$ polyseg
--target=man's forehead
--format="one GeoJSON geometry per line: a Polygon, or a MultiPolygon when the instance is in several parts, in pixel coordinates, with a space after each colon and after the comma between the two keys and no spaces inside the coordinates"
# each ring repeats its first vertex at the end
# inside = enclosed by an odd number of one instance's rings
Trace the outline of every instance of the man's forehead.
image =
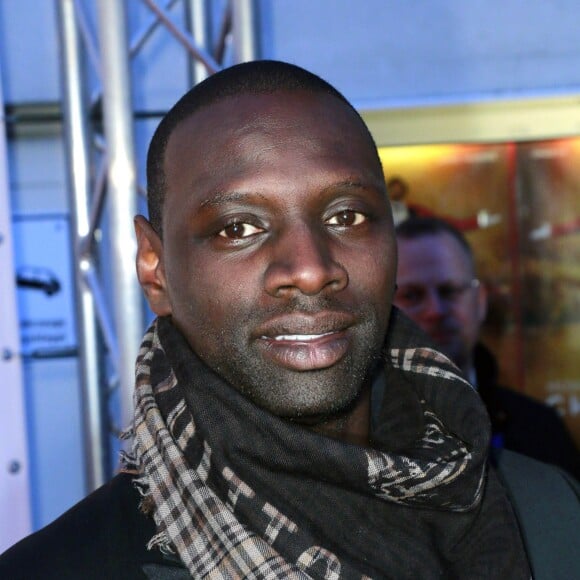
{"type": "Polygon", "coordinates": [[[333,95],[322,92],[314,92],[301,89],[289,90],[280,89],[271,93],[251,92],[221,97],[199,108],[194,109],[176,125],[169,139],[170,143],[175,136],[200,131],[208,124],[217,132],[221,130],[246,129],[250,130],[253,125],[259,126],[261,120],[274,127],[278,124],[284,126],[290,121],[312,116],[322,123],[326,122],[331,127],[336,116],[353,121],[350,128],[354,132],[364,132],[364,124],[349,105],[333,95]]]}
{"type": "Polygon", "coordinates": [[[408,278],[420,280],[429,277],[446,277],[451,272],[471,274],[473,269],[470,256],[458,241],[449,232],[438,232],[412,238],[398,237],[397,241],[399,253],[399,272],[408,278]]]}
{"type": "Polygon", "coordinates": [[[185,168],[184,161],[192,169],[187,156],[195,155],[197,171],[213,171],[233,155],[238,160],[244,158],[248,164],[256,161],[255,155],[262,154],[269,147],[288,146],[302,151],[304,155],[322,153],[330,155],[340,152],[342,160],[351,159],[362,168],[361,162],[382,178],[382,172],[374,144],[363,122],[353,109],[335,96],[324,93],[301,90],[283,90],[270,93],[249,93],[221,98],[185,117],[175,128],[167,144],[164,162],[166,176],[177,167],[185,168]]]}

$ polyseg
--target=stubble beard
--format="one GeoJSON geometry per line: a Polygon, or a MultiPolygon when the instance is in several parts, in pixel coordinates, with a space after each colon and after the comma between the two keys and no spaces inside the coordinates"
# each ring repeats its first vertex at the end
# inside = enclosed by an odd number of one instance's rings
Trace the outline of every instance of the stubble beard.
{"type": "MultiPolygon", "coordinates": [[[[352,334],[351,347],[345,357],[329,368],[299,372],[280,367],[264,357],[257,345],[248,340],[246,335],[239,327],[223,329],[221,355],[205,360],[223,379],[257,405],[275,415],[293,420],[323,419],[344,412],[355,402],[382,356],[387,321],[382,322],[377,312],[370,306],[357,311],[357,318],[360,322],[349,330],[352,334]]],[[[252,328],[254,323],[249,323],[243,328],[252,328]]]]}

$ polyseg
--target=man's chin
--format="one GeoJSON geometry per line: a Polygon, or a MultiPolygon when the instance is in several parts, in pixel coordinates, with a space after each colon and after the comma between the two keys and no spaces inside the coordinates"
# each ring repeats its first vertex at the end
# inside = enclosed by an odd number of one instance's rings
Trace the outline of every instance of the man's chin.
{"type": "Polygon", "coordinates": [[[430,336],[437,349],[453,361],[457,357],[458,353],[462,350],[460,345],[456,336],[449,333],[430,333],[430,336]]]}
{"type": "Polygon", "coordinates": [[[362,392],[365,382],[364,378],[346,375],[341,372],[329,372],[329,368],[322,371],[316,371],[305,373],[272,373],[268,380],[261,381],[262,388],[242,388],[241,391],[247,398],[266,411],[283,419],[308,426],[325,422],[334,417],[349,413],[362,392]]]}
{"type": "Polygon", "coordinates": [[[294,410],[288,413],[276,413],[279,417],[292,423],[298,424],[307,427],[312,427],[340,419],[345,416],[349,415],[355,407],[360,396],[360,392],[342,405],[337,404],[334,400],[332,406],[327,405],[325,410],[321,411],[314,411],[310,409],[303,411],[298,411],[294,410]]]}
{"type": "Polygon", "coordinates": [[[348,414],[355,404],[363,387],[357,389],[338,392],[334,390],[327,396],[322,395],[314,396],[310,393],[305,397],[296,397],[289,401],[284,397],[275,399],[263,400],[253,400],[256,404],[272,414],[288,421],[306,426],[310,426],[326,422],[333,418],[348,414]]]}

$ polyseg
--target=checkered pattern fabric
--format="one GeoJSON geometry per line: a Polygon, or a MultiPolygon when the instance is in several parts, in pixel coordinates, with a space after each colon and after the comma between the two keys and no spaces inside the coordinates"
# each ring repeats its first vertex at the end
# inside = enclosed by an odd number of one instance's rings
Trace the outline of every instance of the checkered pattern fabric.
{"type": "Polygon", "coordinates": [[[135,420],[131,431],[134,452],[124,460],[141,474],[136,483],[159,529],[149,546],[177,554],[194,578],[230,579],[235,578],[380,578],[497,577],[526,578],[527,567],[513,518],[502,492],[495,488],[485,492],[488,422],[475,393],[446,358],[432,349],[411,344],[402,324],[402,342],[388,338],[385,353],[386,384],[381,419],[382,435],[376,434],[372,448],[359,447],[321,436],[262,411],[211,371],[198,359],[168,319],[155,320],[142,342],[136,367],[135,420]],[[406,425],[407,436],[399,436],[398,424],[406,425]]]}

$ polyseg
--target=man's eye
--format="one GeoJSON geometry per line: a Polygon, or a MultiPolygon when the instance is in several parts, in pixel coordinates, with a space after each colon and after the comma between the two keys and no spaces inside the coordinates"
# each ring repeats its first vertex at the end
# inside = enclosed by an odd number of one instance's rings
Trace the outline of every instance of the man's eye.
{"type": "Polygon", "coordinates": [[[359,212],[352,210],[343,210],[330,218],[326,221],[330,225],[347,226],[355,226],[360,224],[366,221],[366,216],[359,212]]]}
{"type": "Polygon", "coordinates": [[[219,236],[224,238],[231,239],[241,239],[246,238],[261,232],[262,229],[247,223],[243,222],[235,222],[228,225],[218,233],[219,236]]]}
{"type": "Polygon", "coordinates": [[[465,286],[456,285],[448,284],[444,284],[439,286],[437,290],[440,298],[446,301],[455,301],[462,295],[465,290],[465,286]]]}
{"type": "Polygon", "coordinates": [[[399,289],[397,292],[397,298],[402,302],[406,304],[417,304],[421,302],[425,299],[425,292],[420,289],[410,288],[408,289],[399,289]]]}

